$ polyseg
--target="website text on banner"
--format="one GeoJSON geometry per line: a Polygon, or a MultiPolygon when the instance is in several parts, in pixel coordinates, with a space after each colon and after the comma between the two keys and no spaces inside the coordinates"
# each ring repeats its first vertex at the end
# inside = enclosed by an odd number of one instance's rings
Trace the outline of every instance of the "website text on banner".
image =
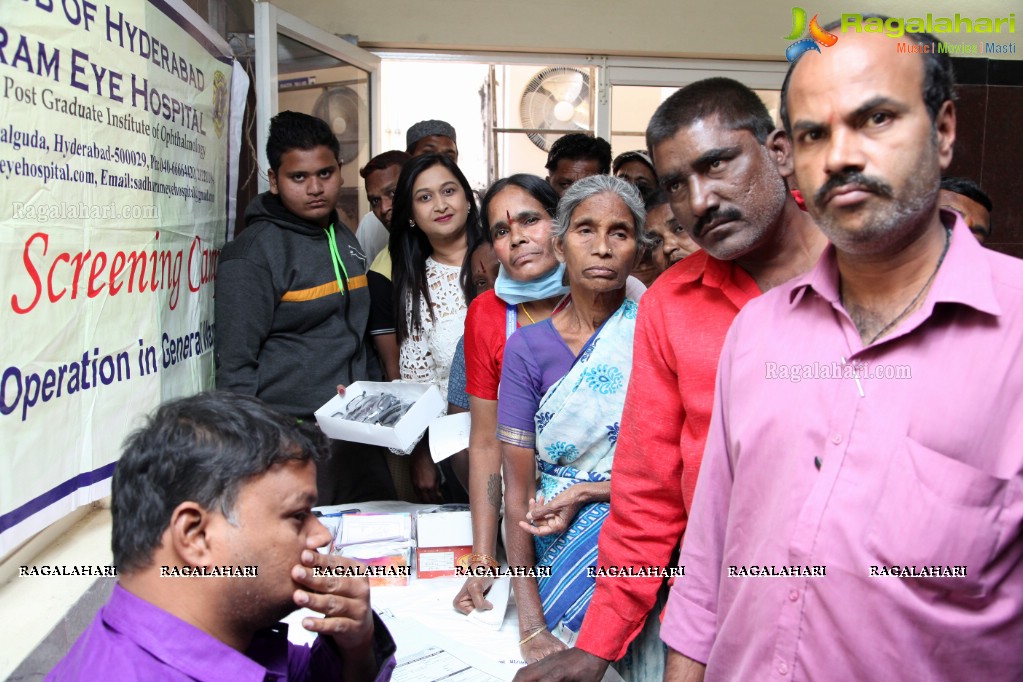
{"type": "Polygon", "coordinates": [[[0,556],[8,553],[24,539],[81,505],[105,495],[121,441],[142,415],[165,399],[212,387],[213,283],[227,219],[232,60],[226,44],[179,0],[3,2],[8,8],[0,22],[0,322],[0,499],[0,556]]]}

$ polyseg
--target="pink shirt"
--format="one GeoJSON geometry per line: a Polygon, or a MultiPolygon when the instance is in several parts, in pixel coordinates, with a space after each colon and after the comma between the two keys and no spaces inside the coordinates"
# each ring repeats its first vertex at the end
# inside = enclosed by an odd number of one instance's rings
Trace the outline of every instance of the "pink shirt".
{"type": "Polygon", "coordinates": [[[1020,679],[1023,664],[1023,262],[982,248],[957,217],[950,248],[922,307],[898,325],[895,332],[866,348],[839,301],[834,248],[829,247],[813,271],[750,302],[737,317],[722,349],[713,417],[681,560],[686,575],[675,580],[660,633],[666,644],[707,666],[707,680],[790,680],[825,679],[904,680],[1020,679]]]}

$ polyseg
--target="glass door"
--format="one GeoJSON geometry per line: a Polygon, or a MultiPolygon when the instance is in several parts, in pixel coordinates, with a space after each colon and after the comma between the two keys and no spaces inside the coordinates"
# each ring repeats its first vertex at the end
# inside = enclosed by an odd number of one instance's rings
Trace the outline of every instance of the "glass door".
{"type": "Polygon", "coordinates": [[[658,106],[679,88],[696,81],[715,76],[724,76],[745,84],[759,95],[778,124],[779,93],[788,67],[786,62],[771,62],[688,60],[657,60],[609,57],[607,61],[607,77],[611,91],[609,117],[609,139],[615,154],[634,149],[646,149],[645,132],[646,126],[658,106]]]}
{"type": "Polygon", "coordinates": [[[280,111],[291,110],[311,114],[326,121],[340,141],[343,185],[337,208],[343,222],[354,227],[369,209],[358,172],[381,147],[378,119],[380,88],[380,59],[371,53],[281,10],[271,3],[259,2],[254,4],[255,16],[256,62],[256,117],[260,191],[268,190],[266,148],[267,131],[270,119],[280,111]]]}

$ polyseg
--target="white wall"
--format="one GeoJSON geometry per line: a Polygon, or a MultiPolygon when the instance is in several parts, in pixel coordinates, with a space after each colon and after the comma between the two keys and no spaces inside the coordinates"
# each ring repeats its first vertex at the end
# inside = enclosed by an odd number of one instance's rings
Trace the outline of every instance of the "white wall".
{"type": "Polygon", "coordinates": [[[384,133],[383,151],[394,149],[406,150],[406,133],[409,127],[422,120],[439,119],[449,122],[456,129],[459,152],[459,166],[473,187],[479,189],[486,186],[487,162],[484,139],[484,120],[480,90],[486,87],[487,65],[452,62],[394,61],[384,60],[381,70],[382,89],[381,122],[384,133]]]}
{"type": "MultiPolygon", "coordinates": [[[[282,8],[332,32],[357,35],[362,47],[445,49],[705,57],[784,60],[785,37],[791,30],[791,7],[797,3],[809,13],[819,12],[822,23],[839,17],[842,12],[882,12],[891,16],[952,15],[1000,17],[1016,12],[1016,36],[1004,36],[1003,41],[1018,40],[1023,29],[1023,9],[1018,0],[867,0],[816,0],[810,4],[793,0],[716,0],[707,3],[690,0],[461,0],[274,0],[282,8]]],[[[1023,60],[1018,44],[1016,53],[1002,58],[1023,60]]],[[[966,35],[948,37],[957,42],[969,39],[966,35]]]]}

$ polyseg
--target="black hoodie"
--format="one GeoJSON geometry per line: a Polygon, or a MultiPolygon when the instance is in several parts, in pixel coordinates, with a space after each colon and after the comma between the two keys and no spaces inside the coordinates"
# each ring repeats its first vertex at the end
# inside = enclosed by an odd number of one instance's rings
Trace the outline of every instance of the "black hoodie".
{"type": "Polygon", "coordinates": [[[237,239],[224,245],[217,268],[215,295],[215,346],[218,388],[256,396],[282,412],[306,419],[336,393],[336,385],[381,378],[377,361],[365,341],[370,302],[366,279],[367,262],[353,233],[332,214],[337,249],[347,271],[343,296],[339,290],[325,229],[297,217],[283,205],[277,196],[266,192],[253,199],[246,211],[247,227],[237,239]]]}

